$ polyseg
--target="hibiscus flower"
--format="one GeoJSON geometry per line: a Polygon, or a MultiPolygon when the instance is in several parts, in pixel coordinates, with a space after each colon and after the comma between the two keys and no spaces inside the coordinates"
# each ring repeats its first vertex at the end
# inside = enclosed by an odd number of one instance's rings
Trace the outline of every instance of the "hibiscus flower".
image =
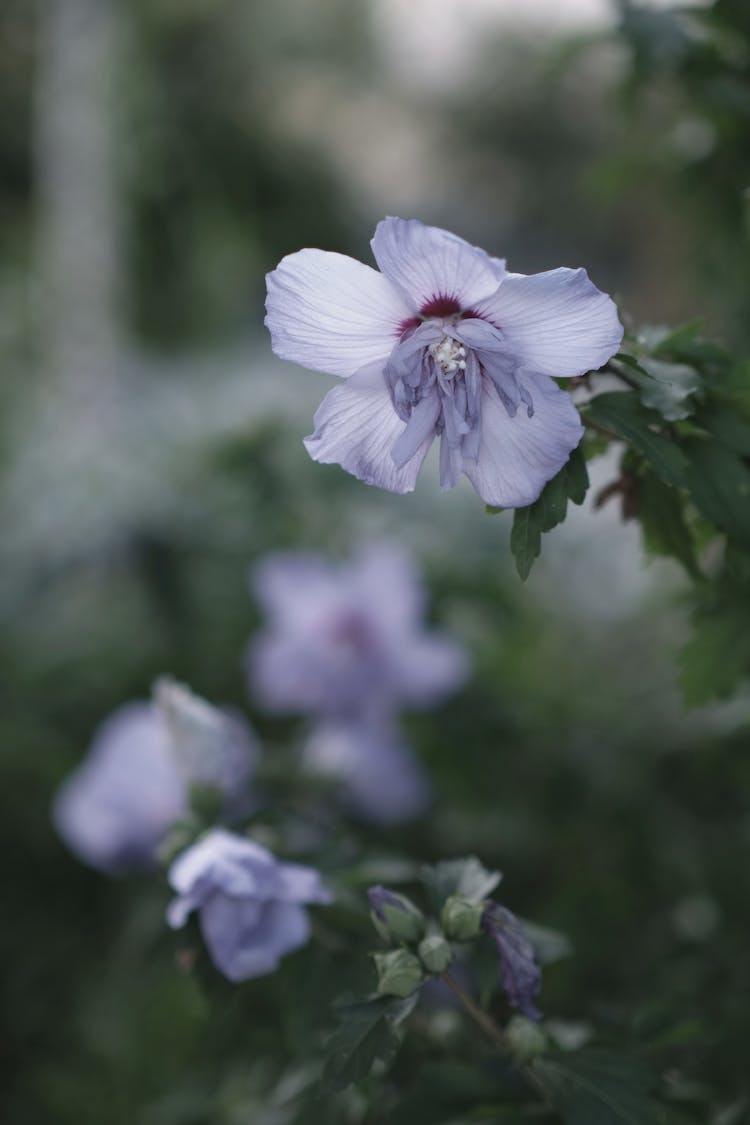
{"type": "Polygon", "coordinates": [[[304,442],[314,461],[336,463],[366,483],[399,493],[413,491],[420,467],[435,437],[440,438],[440,481],[443,491],[454,487],[463,471],[485,503],[501,507],[521,507],[532,503],[567,460],[584,433],[571,397],[559,389],[553,378],[580,376],[603,365],[618,349],[623,335],[613,300],[594,286],[584,269],[561,268],[533,275],[509,274],[504,263],[447,231],[391,216],[379,223],[371,244],[380,272],[345,255],[307,248],[285,257],[268,278],[267,318],[274,352],[280,357],[342,378],[343,382],[328,393],[314,417],[315,430],[304,442]]]}

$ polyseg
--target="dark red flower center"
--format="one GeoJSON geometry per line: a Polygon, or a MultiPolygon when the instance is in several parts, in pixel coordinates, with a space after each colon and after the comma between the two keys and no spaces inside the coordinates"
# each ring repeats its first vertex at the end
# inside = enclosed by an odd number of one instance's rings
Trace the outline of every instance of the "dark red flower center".
{"type": "Polygon", "coordinates": [[[453,296],[438,295],[433,297],[423,305],[420,310],[420,314],[423,318],[436,317],[446,317],[454,315],[461,311],[461,307],[457,298],[453,296]]]}

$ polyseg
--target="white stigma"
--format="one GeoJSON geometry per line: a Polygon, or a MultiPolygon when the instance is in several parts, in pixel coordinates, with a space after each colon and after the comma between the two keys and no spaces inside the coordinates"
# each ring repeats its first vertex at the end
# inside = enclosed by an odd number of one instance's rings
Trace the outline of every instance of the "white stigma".
{"type": "Polygon", "coordinates": [[[444,335],[440,341],[431,345],[428,350],[440,368],[444,375],[454,375],[457,371],[466,369],[466,350],[458,341],[444,335]]]}

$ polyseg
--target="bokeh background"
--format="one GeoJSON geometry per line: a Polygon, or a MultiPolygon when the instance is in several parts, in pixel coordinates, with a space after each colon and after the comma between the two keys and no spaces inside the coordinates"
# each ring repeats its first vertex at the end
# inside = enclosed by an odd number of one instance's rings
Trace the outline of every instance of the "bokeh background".
{"type": "MultiPolygon", "coordinates": [[[[388,536],[410,547],[427,573],[433,618],[469,646],[475,671],[466,690],[436,713],[408,720],[409,736],[435,777],[439,800],[426,822],[370,838],[374,850],[402,849],[427,860],[473,851],[505,872],[506,901],[516,910],[569,934],[575,954],[548,972],[544,1010],[641,1034],[664,1026],[680,1045],[673,1072],[675,1104],[687,1121],[708,1121],[708,1106],[728,1108],[724,1125],[746,1120],[748,784],[748,696],[686,713],[677,686],[678,652],[687,635],[686,587],[676,564],[646,560],[636,527],[623,523],[616,505],[578,510],[545,543],[544,557],[523,587],[511,569],[506,516],[488,517],[467,483],[443,497],[428,463],[415,495],[393,498],[308,459],[300,442],[330,381],[274,360],[262,324],[265,273],[287,252],[314,245],[366,258],[373,225],[387,212],[443,226],[503,257],[516,272],[584,264],[599,287],[617,295],[631,324],[701,319],[706,330],[745,354],[750,338],[750,10],[744,0],[681,7],[600,0],[274,0],[5,0],[0,11],[0,666],[4,1023],[0,1035],[3,1120],[14,1124],[273,1125],[294,1119],[268,1093],[313,1033],[309,976],[294,958],[279,976],[290,997],[283,1017],[258,985],[210,998],[174,964],[175,939],[162,928],[166,891],[148,880],[110,881],[77,865],[54,835],[48,809],[56,786],[83,756],[95,725],[120,702],[145,696],[154,677],[168,671],[210,699],[245,707],[272,753],[288,753],[288,727],[268,721],[247,697],[241,652],[260,618],[246,587],[249,566],[271,548],[306,548],[345,556],[358,541],[388,536]],[[295,996],[310,1000],[298,1025],[295,996]]],[[[616,474],[611,460],[594,465],[592,496],[616,474]]]]}

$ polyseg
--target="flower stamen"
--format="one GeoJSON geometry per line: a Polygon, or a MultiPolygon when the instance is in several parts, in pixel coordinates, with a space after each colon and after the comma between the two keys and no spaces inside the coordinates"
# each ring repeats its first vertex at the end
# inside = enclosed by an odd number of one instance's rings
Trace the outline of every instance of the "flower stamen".
{"type": "Polygon", "coordinates": [[[443,336],[441,340],[429,346],[428,350],[444,376],[455,375],[457,371],[466,371],[466,350],[458,341],[447,336],[443,336]]]}

